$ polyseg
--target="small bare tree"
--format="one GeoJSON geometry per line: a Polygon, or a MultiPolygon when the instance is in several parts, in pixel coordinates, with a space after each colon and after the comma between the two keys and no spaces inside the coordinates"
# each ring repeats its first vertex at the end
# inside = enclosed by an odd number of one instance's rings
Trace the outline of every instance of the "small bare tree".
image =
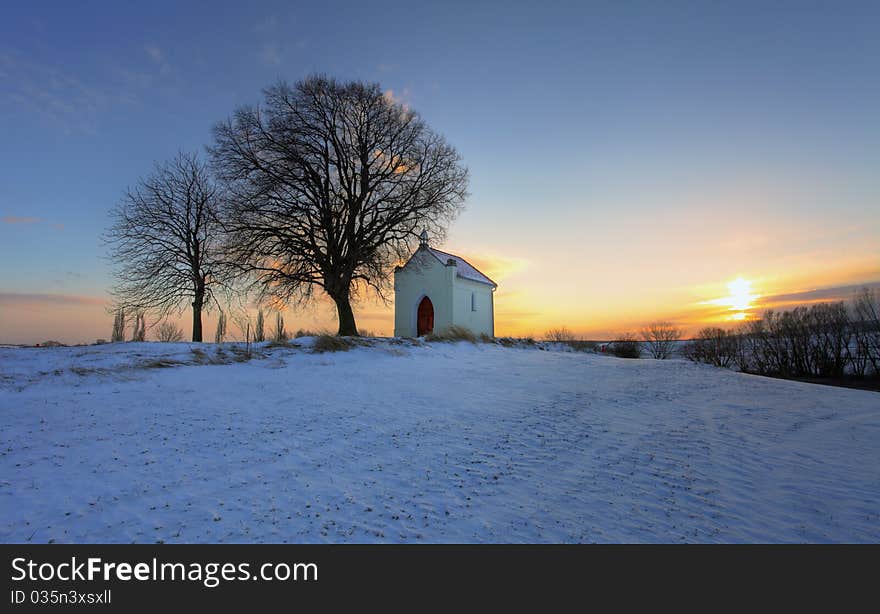
{"type": "Polygon", "coordinates": [[[122,200],[111,213],[115,222],[105,236],[115,268],[116,284],[113,291],[118,307],[153,312],[162,317],[191,305],[193,318],[192,341],[202,341],[202,313],[217,286],[226,284],[231,270],[225,263],[220,245],[219,192],[212,181],[208,171],[195,154],[180,153],[173,160],[157,165],[153,173],[140,181],[136,187],[127,191],[122,200]]]}
{"type": "Polygon", "coordinates": [[[171,322],[166,320],[159,325],[156,330],[156,336],[158,341],[168,343],[179,342],[183,340],[184,335],[183,330],[171,322]]]}
{"type": "Polygon", "coordinates": [[[229,189],[228,223],[236,260],[263,293],[285,302],[310,299],[316,288],[325,292],[336,303],[340,335],[358,335],[350,299],[368,287],[384,297],[393,266],[412,252],[423,229],[441,239],[449,222],[459,213],[467,194],[468,174],[457,151],[422,121],[418,114],[383,93],[378,84],[340,81],[313,75],[291,86],[283,82],[267,89],[263,106],[238,108],[232,119],[214,128],[213,164],[229,189]]]}
{"type": "Polygon", "coordinates": [[[666,359],[671,355],[675,347],[676,342],[680,340],[682,333],[681,329],[669,322],[662,321],[649,324],[641,330],[642,339],[654,359],[666,359]]]}

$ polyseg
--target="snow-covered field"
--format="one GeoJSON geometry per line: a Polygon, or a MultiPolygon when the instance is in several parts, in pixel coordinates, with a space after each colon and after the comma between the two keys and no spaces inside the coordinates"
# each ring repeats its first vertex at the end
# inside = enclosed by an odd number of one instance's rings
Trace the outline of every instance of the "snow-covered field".
{"type": "Polygon", "coordinates": [[[0,349],[0,542],[601,542],[880,541],[880,394],[762,378],[680,361],[624,360],[592,354],[467,344],[398,345],[387,341],[341,353],[312,353],[306,338],[299,348],[261,348],[262,358],[240,363],[232,345],[218,361],[215,346],[206,344],[199,356],[190,344],[122,344],[80,348],[0,349]]]}

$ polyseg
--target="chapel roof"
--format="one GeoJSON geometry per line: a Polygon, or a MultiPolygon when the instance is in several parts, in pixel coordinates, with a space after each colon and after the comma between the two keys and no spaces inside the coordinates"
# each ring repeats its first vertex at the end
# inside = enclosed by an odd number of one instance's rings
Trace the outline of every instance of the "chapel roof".
{"type": "Polygon", "coordinates": [[[497,287],[497,284],[477,269],[463,258],[428,246],[427,251],[441,262],[445,266],[450,258],[456,261],[456,275],[461,278],[497,287]]]}

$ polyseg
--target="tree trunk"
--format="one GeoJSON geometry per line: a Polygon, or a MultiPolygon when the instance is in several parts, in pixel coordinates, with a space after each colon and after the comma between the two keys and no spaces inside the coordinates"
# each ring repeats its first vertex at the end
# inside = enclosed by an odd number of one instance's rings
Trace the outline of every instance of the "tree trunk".
{"type": "Polygon", "coordinates": [[[355,320],[348,296],[334,298],[338,313],[339,325],[338,335],[343,336],[358,336],[355,320]]]}
{"type": "Polygon", "coordinates": [[[204,299],[204,292],[198,292],[192,304],[193,317],[192,334],[192,342],[202,342],[203,338],[202,327],[202,311],[204,299]]]}

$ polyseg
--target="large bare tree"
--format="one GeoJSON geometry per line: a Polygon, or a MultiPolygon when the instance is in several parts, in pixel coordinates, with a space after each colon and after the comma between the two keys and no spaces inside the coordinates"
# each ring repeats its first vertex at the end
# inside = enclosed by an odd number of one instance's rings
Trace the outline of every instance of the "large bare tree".
{"type": "Polygon", "coordinates": [[[264,91],[263,105],[239,108],[231,119],[214,127],[215,142],[210,150],[218,176],[226,181],[230,198],[226,218],[237,263],[246,270],[262,293],[283,302],[308,300],[316,288],[325,291],[337,306],[340,335],[358,335],[350,299],[369,287],[384,297],[392,267],[411,252],[423,228],[441,239],[449,222],[459,213],[467,194],[468,173],[455,149],[425,124],[418,114],[383,93],[378,84],[355,82],[342,83],[322,76],[311,76],[291,86],[282,81],[264,91]]]}
{"type": "Polygon", "coordinates": [[[211,177],[209,170],[196,154],[180,153],[173,159],[157,165],[152,173],[128,191],[111,213],[114,223],[106,235],[117,284],[111,289],[119,308],[146,311],[162,317],[190,306],[192,310],[192,341],[202,342],[202,311],[208,307],[218,286],[225,284],[230,269],[225,263],[221,246],[222,230],[217,214],[219,210],[219,192],[211,177]]]}

